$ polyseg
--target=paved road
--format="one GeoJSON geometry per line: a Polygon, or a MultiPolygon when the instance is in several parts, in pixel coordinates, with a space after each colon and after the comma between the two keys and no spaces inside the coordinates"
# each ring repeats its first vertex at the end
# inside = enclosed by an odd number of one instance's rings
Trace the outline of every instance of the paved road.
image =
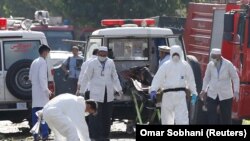
{"type": "MultiPolygon", "coordinates": [[[[10,121],[0,121],[0,141],[33,141],[33,139],[30,133],[29,134],[29,129],[28,122],[26,121],[18,124],[14,124],[10,121]]],[[[126,133],[125,134],[126,128],[126,127],[124,123],[118,122],[114,122],[114,123],[111,128],[112,131],[111,136],[111,141],[135,141],[135,135],[130,135],[126,133]]],[[[51,136],[53,139],[53,134],[51,136]]]]}

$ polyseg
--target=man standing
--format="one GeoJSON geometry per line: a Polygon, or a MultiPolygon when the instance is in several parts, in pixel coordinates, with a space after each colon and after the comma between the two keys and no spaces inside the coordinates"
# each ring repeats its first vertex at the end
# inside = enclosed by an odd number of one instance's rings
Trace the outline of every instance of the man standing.
{"type": "Polygon", "coordinates": [[[115,65],[113,61],[107,57],[108,53],[108,48],[103,46],[98,48],[99,49],[98,54],[98,58],[95,59],[90,62],[86,71],[84,74],[82,82],[82,86],[83,90],[85,90],[89,82],[90,98],[98,102],[98,112],[97,116],[93,116],[89,118],[90,132],[90,137],[96,140],[109,140],[109,136],[111,123],[112,107],[112,102],[114,99],[114,88],[121,95],[123,94],[119,79],[116,70],[115,65]]]}
{"type": "Polygon", "coordinates": [[[189,64],[185,61],[181,59],[183,54],[183,52],[180,46],[175,45],[171,47],[170,52],[171,56],[170,61],[167,62],[162,65],[157,72],[152,82],[150,96],[153,101],[156,97],[156,91],[160,88],[162,88],[164,93],[162,97],[161,116],[162,124],[181,124],[181,125],[185,124],[189,124],[188,112],[186,100],[186,94],[185,92],[186,88],[190,89],[192,94],[192,101],[190,101],[194,104],[196,100],[197,94],[196,90],[196,86],[193,72],[189,64]]]}
{"type": "Polygon", "coordinates": [[[170,47],[166,46],[161,46],[157,47],[159,48],[159,58],[160,56],[159,63],[159,67],[164,63],[170,59],[170,47]]]}
{"type": "Polygon", "coordinates": [[[220,110],[221,124],[231,124],[232,104],[233,97],[235,97],[236,101],[238,101],[239,97],[239,77],[237,73],[236,69],[230,61],[226,59],[221,56],[221,50],[219,49],[212,49],[211,53],[211,57],[212,61],[209,62],[206,69],[205,76],[203,80],[203,85],[202,90],[200,94],[201,99],[204,99],[207,92],[207,96],[206,103],[207,101],[208,119],[208,123],[211,124],[217,124],[217,109],[218,105],[220,106],[220,110]],[[233,94],[232,85],[232,81],[233,83],[234,92],[233,94]]]}
{"type": "MultiPolygon", "coordinates": [[[[83,76],[88,66],[89,62],[90,62],[95,59],[97,58],[98,49],[94,49],[92,54],[91,58],[87,60],[82,64],[80,73],[77,86],[77,90],[76,94],[79,95],[80,93],[84,93],[86,91],[87,91],[86,93],[89,93],[89,88],[86,89],[88,90],[84,90],[80,87],[82,86],[81,83],[82,85],[83,76]]],[[[86,95],[84,95],[85,99],[88,98],[90,97],[88,95],[86,98],[86,95]]]]}
{"type": "Polygon", "coordinates": [[[97,104],[94,100],[89,100],[85,101],[83,97],[70,94],[62,94],[54,98],[45,105],[42,114],[44,119],[48,124],[52,131],[54,132],[56,141],[90,141],[88,127],[84,118],[86,114],[86,116],[89,114],[95,114],[97,110],[97,104]]]}
{"type": "MultiPolygon", "coordinates": [[[[50,51],[50,48],[46,45],[42,45],[39,47],[39,51],[40,57],[34,60],[31,65],[29,75],[29,79],[31,80],[32,86],[32,121],[33,127],[37,121],[37,117],[35,113],[43,108],[44,106],[49,100],[50,95],[52,95],[52,93],[48,88],[48,77],[47,79],[48,73],[48,67],[46,62],[46,58],[48,55],[50,51]]],[[[45,141],[48,136],[48,128],[47,124],[43,124],[41,127],[41,128],[42,137],[45,141]]],[[[37,138],[39,138],[37,134],[34,135],[34,140],[40,140],[37,138]]]]}
{"type": "Polygon", "coordinates": [[[79,75],[81,70],[81,66],[83,62],[83,57],[79,56],[79,48],[77,46],[73,46],[72,49],[73,57],[69,57],[67,60],[66,59],[62,65],[62,68],[65,74],[65,76],[68,76],[68,80],[70,85],[70,88],[69,93],[75,94],[77,89],[77,84],[79,75]]]}

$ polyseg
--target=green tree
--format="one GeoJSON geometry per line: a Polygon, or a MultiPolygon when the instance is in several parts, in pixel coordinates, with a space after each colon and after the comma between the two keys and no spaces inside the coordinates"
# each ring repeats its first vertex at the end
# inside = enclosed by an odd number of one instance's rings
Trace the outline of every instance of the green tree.
{"type": "MultiPolygon", "coordinates": [[[[100,20],[107,18],[144,18],[156,16],[160,15],[181,16],[175,11],[178,9],[185,11],[187,5],[191,0],[101,0],[41,0],[0,0],[0,16],[7,17],[11,15],[17,17],[24,17],[33,19],[35,10],[48,10],[51,16],[61,16],[66,19],[69,19],[74,25],[79,26],[83,25],[96,26],[100,26],[100,20]]],[[[181,13],[183,17],[186,13],[181,13]]],[[[203,1],[201,0],[194,0],[197,1],[203,1]]]]}

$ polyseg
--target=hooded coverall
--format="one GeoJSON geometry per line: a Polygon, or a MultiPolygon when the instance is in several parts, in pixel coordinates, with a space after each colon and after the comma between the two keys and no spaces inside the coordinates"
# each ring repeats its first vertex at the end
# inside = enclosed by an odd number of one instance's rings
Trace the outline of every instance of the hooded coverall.
{"type": "Polygon", "coordinates": [[[62,94],[54,98],[45,105],[43,111],[43,117],[45,121],[46,121],[53,132],[54,132],[56,141],[90,141],[88,127],[85,120],[85,110],[86,106],[84,98],[80,96],[76,96],[71,94],[62,94]]]}
{"type": "MultiPolygon", "coordinates": [[[[157,91],[160,87],[164,90],[169,89],[184,88],[188,88],[191,90],[192,94],[197,94],[196,90],[196,86],[193,72],[190,66],[183,58],[183,53],[181,47],[176,45],[171,47],[170,52],[171,57],[169,61],[165,62],[159,69],[153,79],[151,87],[151,91],[157,91]],[[174,53],[176,53],[180,56],[180,60],[178,62],[174,62],[172,59],[174,53]]],[[[162,124],[189,124],[188,111],[186,101],[186,95],[185,91],[171,91],[163,94],[161,110],[161,116],[162,124]]]]}

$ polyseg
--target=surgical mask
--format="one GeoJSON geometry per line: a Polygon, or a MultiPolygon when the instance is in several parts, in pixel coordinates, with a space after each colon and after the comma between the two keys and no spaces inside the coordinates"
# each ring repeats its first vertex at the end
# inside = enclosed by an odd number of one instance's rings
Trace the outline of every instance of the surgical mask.
{"type": "Polygon", "coordinates": [[[108,57],[104,57],[98,56],[98,60],[102,62],[104,62],[107,58],[108,57]]]}
{"type": "Polygon", "coordinates": [[[176,63],[180,61],[180,57],[176,55],[174,56],[173,56],[172,60],[174,60],[172,61],[176,63]]]}
{"type": "Polygon", "coordinates": [[[89,116],[89,112],[85,112],[85,116],[89,116]]]}

